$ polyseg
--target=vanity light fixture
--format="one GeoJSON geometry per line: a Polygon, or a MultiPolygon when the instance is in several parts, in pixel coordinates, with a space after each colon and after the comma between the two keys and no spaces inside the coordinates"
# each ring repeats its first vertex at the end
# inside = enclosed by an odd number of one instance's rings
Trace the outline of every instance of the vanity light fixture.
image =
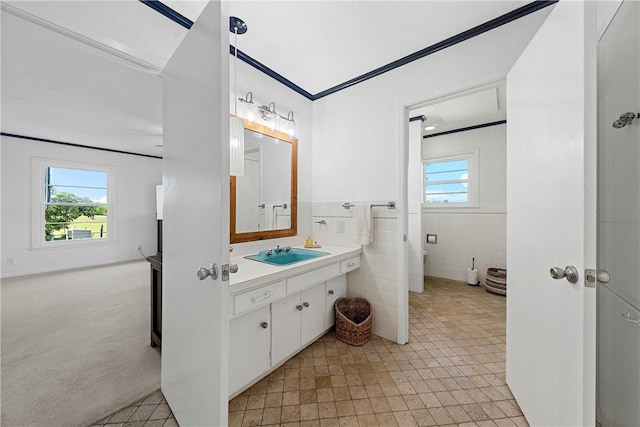
{"type": "Polygon", "coordinates": [[[244,98],[239,98],[242,104],[243,112],[242,116],[244,117],[251,123],[255,122],[257,118],[256,115],[256,110],[257,108],[253,101],[252,96],[253,96],[252,92],[248,92],[244,98]]]}
{"type": "Polygon", "coordinates": [[[293,111],[289,111],[286,117],[277,113],[275,103],[272,102],[267,105],[256,106],[253,101],[253,96],[252,92],[248,92],[244,98],[237,98],[240,102],[246,119],[251,122],[256,121],[268,127],[272,130],[278,130],[287,133],[290,137],[294,137],[296,124],[295,123],[293,111]]]}
{"type": "Polygon", "coordinates": [[[272,131],[279,128],[279,120],[280,116],[277,113],[275,107],[275,103],[271,102],[268,106],[264,105],[260,106],[258,111],[260,116],[268,125],[272,131]]]}
{"type": "MultiPolygon", "coordinates": [[[[244,136],[245,130],[243,120],[237,114],[237,100],[234,104],[234,115],[230,117],[230,175],[237,176],[244,176],[244,136]]],[[[237,93],[237,57],[238,53],[237,42],[237,35],[246,33],[247,29],[247,25],[239,18],[231,16],[229,19],[230,32],[234,33],[234,93],[237,93]]]]}

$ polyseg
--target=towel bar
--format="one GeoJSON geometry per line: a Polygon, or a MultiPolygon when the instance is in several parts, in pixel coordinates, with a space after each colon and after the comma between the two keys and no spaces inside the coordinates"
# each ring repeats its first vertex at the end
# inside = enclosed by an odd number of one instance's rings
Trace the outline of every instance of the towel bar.
{"type": "MultiPolygon", "coordinates": [[[[396,209],[395,202],[391,201],[385,204],[372,204],[371,207],[386,207],[389,209],[396,209]]],[[[354,204],[346,203],[345,202],[342,206],[343,208],[348,210],[350,208],[355,206],[354,204]]]]}

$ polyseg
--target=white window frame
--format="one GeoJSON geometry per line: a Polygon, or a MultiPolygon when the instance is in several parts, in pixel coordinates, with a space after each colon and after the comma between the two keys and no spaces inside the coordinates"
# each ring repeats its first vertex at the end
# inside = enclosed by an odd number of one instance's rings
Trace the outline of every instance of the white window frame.
{"type": "Polygon", "coordinates": [[[114,190],[116,182],[116,170],[114,166],[99,164],[43,158],[32,158],[32,195],[31,218],[31,250],[48,249],[59,249],[97,245],[111,244],[117,242],[116,235],[117,224],[116,217],[116,195],[114,190]],[[107,188],[107,237],[96,239],[78,239],[49,241],[45,240],[45,217],[46,199],[45,176],[47,167],[74,169],[103,172],[108,173],[107,188]]]}
{"type": "Polygon", "coordinates": [[[422,203],[423,209],[427,210],[432,208],[437,209],[448,208],[446,209],[469,208],[475,208],[479,207],[479,149],[475,149],[467,152],[438,157],[424,157],[422,163],[422,203]],[[426,187],[426,173],[425,171],[426,163],[454,161],[457,160],[467,160],[468,164],[468,183],[467,187],[468,193],[468,203],[426,203],[425,191],[426,187]]]}

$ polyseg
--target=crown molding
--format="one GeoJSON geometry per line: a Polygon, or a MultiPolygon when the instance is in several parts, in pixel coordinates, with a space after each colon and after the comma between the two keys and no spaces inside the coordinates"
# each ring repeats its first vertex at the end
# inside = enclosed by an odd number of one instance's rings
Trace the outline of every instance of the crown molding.
{"type": "Polygon", "coordinates": [[[52,31],[70,39],[98,50],[118,60],[128,66],[133,66],[142,71],[158,75],[162,74],[162,68],[117,49],[114,48],[68,29],[18,8],[6,2],[0,2],[0,10],[16,17],[52,31]]]}

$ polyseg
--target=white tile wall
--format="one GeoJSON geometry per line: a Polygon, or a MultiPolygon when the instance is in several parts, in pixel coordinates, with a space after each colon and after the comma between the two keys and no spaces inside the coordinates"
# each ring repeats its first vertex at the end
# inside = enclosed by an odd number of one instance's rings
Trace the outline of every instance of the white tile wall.
{"type": "MultiPolygon", "coordinates": [[[[377,206],[374,210],[374,238],[371,244],[363,246],[360,269],[347,274],[347,295],[364,297],[373,305],[373,334],[396,342],[397,334],[397,249],[396,245],[397,233],[397,218],[395,210],[377,206]]],[[[354,244],[354,209],[347,210],[342,207],[342,203],[314,203],[312,213],[313,223],[313,238],[320,244],[332,244],[337,245],[354,244]],[[339,225],[344,222],[344,233],[338,233],[339,225]],[[323,219],[327,224],[318,224],[323,219]]],[[[386,201],[368,201],[365,203],[386,203],[386,201]]]]}
{"type": "Polygon", "coordinates": [[[424,273],[426,275],[465,281],[467,271],[472,265],[472,257],[476,258],[475,268],[479,271],[480,281],[484,283],[487,267],[506,267],[506,125],[499,125],[422,140],[422,153],[425,158],[457,154],[479,149],[479,208],[440,208],[428,207],[422,211],[422,245],[429,253],[424,273]],[[425,244],[426,233],[438,235],[438,244],[425,244]]]}
{"type": "Polygon", "coordinates": [[[425,249],[429,252],[424,274],[427,275],[465,281],[467,269],[471,268],[473,256],[475,258],[475,268],[479,270],[480,281],[484,283],[487,267],[494,267],[506,268],[506,213],[497,209],[493,212],[483,209],[483,212],[453,212],[427,211],[423,212],[423,241],[425,249]],[[425,234],[437,234],[437,244],[425,244],[425,234]]]}

